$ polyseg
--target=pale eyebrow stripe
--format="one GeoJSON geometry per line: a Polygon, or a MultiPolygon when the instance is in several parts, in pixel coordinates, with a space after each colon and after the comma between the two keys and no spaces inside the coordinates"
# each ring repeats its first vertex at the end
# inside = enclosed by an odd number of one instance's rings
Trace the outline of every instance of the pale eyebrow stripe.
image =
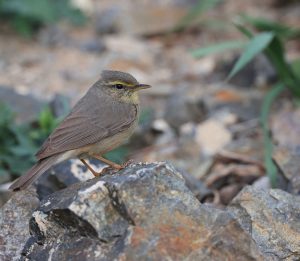
{"type": "Polygon", "coordinates": [[[121,81],[112,81],[114,82],[109,82],[109,85],[121,84],[126,86],[131,87],[135,86],[135,84],[133,84],[121,81]]]}

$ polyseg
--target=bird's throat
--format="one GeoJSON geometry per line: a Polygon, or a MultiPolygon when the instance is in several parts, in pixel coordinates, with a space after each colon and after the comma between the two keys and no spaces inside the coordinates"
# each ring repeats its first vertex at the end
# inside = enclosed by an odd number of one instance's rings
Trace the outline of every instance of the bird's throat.
{"type": "Polygon", "coordinates": [[[137,92],[132,93],[129,97],[129,95],[122,96],[121,99],[124,102],[131,104],[139,104],[139,97],[137,92]]]}

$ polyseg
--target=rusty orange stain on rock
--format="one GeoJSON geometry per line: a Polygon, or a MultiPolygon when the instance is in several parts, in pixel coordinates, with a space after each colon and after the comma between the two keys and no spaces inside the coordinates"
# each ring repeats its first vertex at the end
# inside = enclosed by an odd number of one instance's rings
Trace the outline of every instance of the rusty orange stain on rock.
{"type": "Polygon", "coordinates": [[[152,240],[154,234],[157,234],[157,242],[151,242],[153,248],[155,248],[155,252],[162,256],[168,255],[172,258],[184,257],[188,255],[192,252],[200,248],[202,243],[206,241],[208,235],[208,231],[200,224],[184,214],[176,212],[173,217],[169,216],[167,220],[165,217],[158,220],[163,220],[163,223],[153,224],[149,227],[138,227],[140,226],[133,227],[133,233],[131,237],[131,241],[130,246],[133,248],[139,248],[141,244],[146,244],[152,240]]]}
{"type": "Polygon", "coordinates": [[[133,233],[131,238],[131,242],[130,244],[133,248],[138,247],[141,242],[141,241],[146,240],[147,236],[148,236],[147,229],[146,229],[142,227],[137,226],[133,227],[133,233]]]}
{"type": "Polygon", "coordinates": [[[238,93],[231,90],[221,90],[217,92],[216,92],[214,96],[216,100],[220,101],[221,102],[234,102],[241,101],[242,99],[242,98],[238,93]]]}

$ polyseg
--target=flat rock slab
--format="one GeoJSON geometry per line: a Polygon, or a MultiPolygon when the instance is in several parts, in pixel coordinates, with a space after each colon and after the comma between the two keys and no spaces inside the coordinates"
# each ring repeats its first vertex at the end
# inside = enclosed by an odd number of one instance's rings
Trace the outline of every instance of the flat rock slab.
{"type": "Polygon", "coordinates": [[[300,260],[300,196],[294,196],[284,191],[277,189],[272,189],[267,191],[259,190],[250,186],[243,189],[239,195],[233,200],[229,208],[245,230],[249,233],[256,243],[256,244],[265,254],[271,260],[300,260]]]}
{"type": "MultiPolygon", "coordinates": [[[[186,186],[181,174],[168,164],[164,163],[152,163],[132,165],[117,173],[113,174],[108,173],[101,177],[71,185],[67,188],[54,193],[44,198],[33,213],[32,209],[37,205],[28,204],[27,214],[20,217],[15,221],[23,226],[11,225],[9,235],[6,226],[9,220],[5,209],[16,205],[15,201],[20,194],[23,199],[28,191],[18,193],[3,207],[0,220],[1,234],[8,235],[9,241],[5,236],[1,242],[2,246],[0,256],[5,260],[11,260],[12,255],[17,260],[138,260],[275,260],[284,255],[276,244],[286,242],[287,238],[276,238],[276,227],[270,227],[269,231],[274,233],[269,244],[258,236],[260,229],[255,233],[248,226],[254,221],[245,219],[251,215],[242,216],[241,204],[238,198],[243,196],[244,191],[238,197],[233,205],[226,210],[222,210],[212,206],[201,204],[194,195],[186,186]],[[17,242],[15,249],[7,247],[13,243],[17,242]],[[21,234],[20,241],[15,241],[21,234]]],[[[261,211],[273,211],[281,204],[289,206],[286,200],[293,200],[285,195],[291,196],[286,192],[282,197],[274,201],[275,205],[261,204],[261,211]]],[[[286,218],[276,221],[278,225],[292,218],[292,226],[297,227],[300,223],[296,211],[281,208],[289,214],[286,218]]],[[[298,241],[293,244],[288,260],[297,260],[299,256],[298,241]]],[[[299,236],[299,231],[295,228],[289,242],[290,243],[299,236]]],[[[258,217],[257,224],[266,217],[258,217]]],[[[258,198],[253,198],[253,204],[257,204],[258,198]]],[[[271,214],[269,222],[273,223],[271,214]]]]}

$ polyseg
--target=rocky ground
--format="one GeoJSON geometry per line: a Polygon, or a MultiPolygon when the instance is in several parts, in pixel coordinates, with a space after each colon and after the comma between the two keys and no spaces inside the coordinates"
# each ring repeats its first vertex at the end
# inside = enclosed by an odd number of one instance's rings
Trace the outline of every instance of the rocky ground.
{"type": "Polygon", "coordinates": [[[201,204],[195,194],[189,189],[183,176],[169,164],[160,162],[148,164],[134,164],[115,174],[107,173],[101,177],[70,185],[66,189],[60,190],[47,196],[39,194],[39,186],[14,194],[0,212],[1,243],[0,250],[0,260],[145,260],[300,260],[300,198],[278,189],[265,190],[249,186],[244,188],[224,210],[210,204],[201,204]]]}
{"type": "MultiPolygon", "coordinates": [[[[9,101],[16,113],[18,122],[29,122],[45,103],[60,100],[58,94],[67,97],[73,105],[97,79],[102,69],[124,70],[132,74],[141,82],[151,84],[153,88],[142,93],[142,119],[137,131],[127,145],[129,152],[127,158],[139,162],[169,162],[132,165],[119,173],[94,179],[77,160],[69,161],[52,169],[27,191],[13,194],[7,191],[10,179],[0,177],[0,205],[9,200],[0,210],[0,259],[65,260],[144,260],[184,260],[299,260],[300,256],[299,147],[299,107],[292,103],[290,94],[285,94],[273,107],[270,122],[274,147],[274,156],[279,176],[278,189],[271,189],[269,179],[265,176],[263,135],[260,123],[261,106],[264,96],[276,79],[276,72],[264,56],[260,56],[229,82],[224,82],[238,55],[238,51],[196,59],[191,54],[191,50],[224,40],[243,39],[229,22],[241,13],[268,18],[294,26],[299,26],[299,2],[265,1],[227,1],[201,16],[202,23],[198,28],[178,33],[169,32],[187,12],[195,1],[173,1],[102,1],[81,1],[92,22],[81,28],[76,28],[64,23],[43,28],[33,39],[23,39],[2,25],[0,36],[0,101],[9,101]]],[[[287,46],[287,58],[299,57],[300,49],[299,41],[290,41],[287,46]]],[[[100,168],[104,167],[94,162],[100,168]]]]}

